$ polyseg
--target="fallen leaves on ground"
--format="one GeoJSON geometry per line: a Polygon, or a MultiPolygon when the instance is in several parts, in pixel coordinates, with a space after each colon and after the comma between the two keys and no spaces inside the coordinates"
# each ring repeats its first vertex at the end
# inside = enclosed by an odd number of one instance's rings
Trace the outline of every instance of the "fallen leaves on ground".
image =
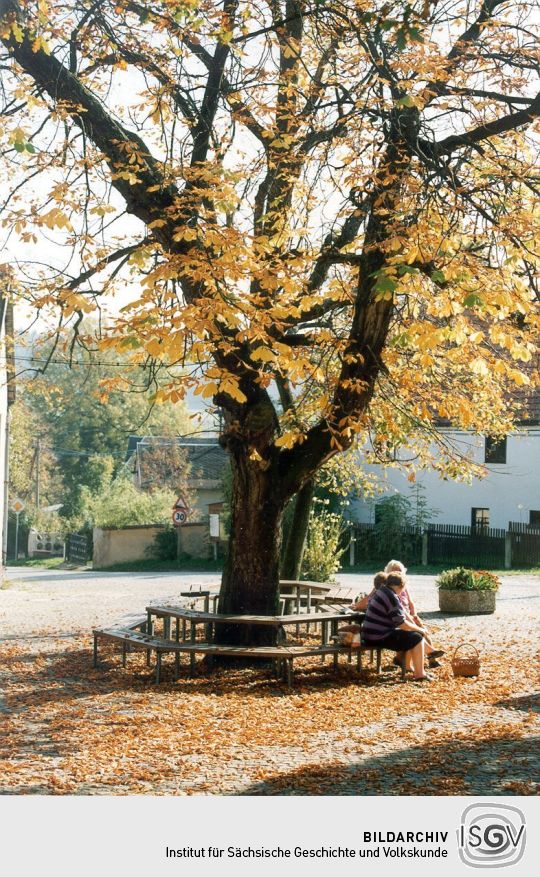
{"type": "Polygon", "coordinates": [[[4,758],[0,789],[4,793],[91,794],[401,794],[453,795],[493,793],[511,795],[538,794],[538,747],[532,747],[540,726],[534,694],[538,675],[532,655],[534,623],[516,628],[491,626],[484,642],[471,635],[466,618],[441,633],[441,638],[469,639],[481,650],[482,668],[478,679],[453,678],[449,661],[437,671],[434,683],[421,686],[401,681],[397,670],[384,662],[381,677],[368,665],[361,675],[341,657],[339,671],[315,658],[297,661],[295,688],[290,692],[263,667],[206,669],[199,663],[196,678],[189,679],[185,665],[179,680],[173,682],[171,657],[163,685],[156,686],[142,651],[128,656],[128,667],[123,670],[117,652],[104,646],[102,666],[92,669],[89,636],[67,638],[35,635],[30,642],[14,641],[2,644],[4,691],[0,706],[3,722],[0,755],[4,758]]]}

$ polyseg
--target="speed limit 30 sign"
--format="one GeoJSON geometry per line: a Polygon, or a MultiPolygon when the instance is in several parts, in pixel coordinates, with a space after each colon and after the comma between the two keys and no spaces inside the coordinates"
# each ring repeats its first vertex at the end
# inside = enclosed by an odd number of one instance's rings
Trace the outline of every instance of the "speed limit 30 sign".
{"type": "Polygon", "coordinates": [[[175,526],[179,526],[186,523],[188,515],[188,510],[182,507],[178,508],[175,507],[173,511],[172,518],[173,522],[175,526]]]}

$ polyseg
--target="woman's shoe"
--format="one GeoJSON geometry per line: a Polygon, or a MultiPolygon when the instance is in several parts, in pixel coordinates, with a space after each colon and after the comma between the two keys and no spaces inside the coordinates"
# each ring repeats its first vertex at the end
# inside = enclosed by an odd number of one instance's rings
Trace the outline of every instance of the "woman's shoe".
{"type": "Polygon", "coordinates": [[[434,659],[431,658],[431,655],[428,659],[428,667],[431,669],[437,668],[442,666],[442,665],[438,660],[434,659]]]}
{"type": "Polygon", "coordinates": [[[429,682],[433,681],[433,678],[427,674],[426,675],[419,677],[413,677],[413,682],[421,682],[419,683],[429,682]]]}
{"type": "Polygon", "coordinates": [[[444,650],[435,650],[431,652],[430,652],[428,656],[428,659],[436,659],[441,657],[445,654],[444,650]]]}

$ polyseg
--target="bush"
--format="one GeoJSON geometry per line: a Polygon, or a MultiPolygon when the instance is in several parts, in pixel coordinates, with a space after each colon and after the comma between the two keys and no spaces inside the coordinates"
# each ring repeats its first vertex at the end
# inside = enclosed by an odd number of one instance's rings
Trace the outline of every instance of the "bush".
{"type": "Polygon", "coordinates": [[[411,485],[409,497],[398,493],[378,500],[375,506],[375,525],[357,530],[356,541],[356,555],[358,560],[382,560],[389,557],[399,557],[409,564],[420,562],[422,547],[421,534],[439,513],[437,509],[430,507],[425,497],[425,488],[420,484],[411,485]]]}
{"type": "Polygon", "coordinates": [[[173,526],[169,526],[164,529],[157,532],[152,543],[147,550],[147,554],[151,557],[161,560],[176,560],[177,556],[178,536],[177,530],[173,526]]]}
{"type": "Polygon", "coordinates": [[[166,524],[170,519],[172,508],[176,498],[174,494],[166,490],[158,490],[151,493],[140,491],[129,478],[121,477],[114,480],[97,495],[90,495],[86,492],[85,502],[87,516],[94,526],[101,527],[116,527],[120,528],[132,525],[166,524]]]}
{"type": "Polygon", "coordinates": [[[312,513],[308,530],[307,544],[304,555],[302,567],[302,575],[305,579],[322,582],[329,582],[334,580],[334,575],[340,567],[342,554],[345,549],[344,540],[347,529],[342,517],[337,514],[324,510],[317,513],[312,513]]]}
{"type": "Polygon", "coordinates": [[[500,580],[494,573],[487,571],[476,571],[462,567],[458,567],[453,569],[442,572],[436,580],[437,587],[441,590],[462,590],[466,591],[477,590],[481,591],[486,590],[497,590],[500,585],[500,580]]]}

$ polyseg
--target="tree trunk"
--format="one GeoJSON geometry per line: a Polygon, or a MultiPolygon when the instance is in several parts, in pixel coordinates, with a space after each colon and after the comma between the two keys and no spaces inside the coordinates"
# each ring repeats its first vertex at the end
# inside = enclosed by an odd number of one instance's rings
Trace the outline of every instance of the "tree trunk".
{"type": "Polygon", "coordinates": [[[314,479],[309,479],[300,490],[295,498],[294,510],[282,564],[281,576],[283,579],[298,580],[300,576],[308,529],[309,520],[314,492],[314,479]]]}
{"type": "MultiPolygon", "coordinates": [[[[279,613],[279,574],[284,502],[281,496],[277,472],[273,468],[263,469],[259,462],[250,459],[246,450],[231,455],[233,485],[232,489],[230,533],[227,560],[223,574],[219,600],[219,612],[228,614],[259,615],[274,615],[279,613]]],[[[216,642],[240,645],[275,644],[276,630],[270,627],[242,625],[219,625],[216,634],[216,642]]]]}

